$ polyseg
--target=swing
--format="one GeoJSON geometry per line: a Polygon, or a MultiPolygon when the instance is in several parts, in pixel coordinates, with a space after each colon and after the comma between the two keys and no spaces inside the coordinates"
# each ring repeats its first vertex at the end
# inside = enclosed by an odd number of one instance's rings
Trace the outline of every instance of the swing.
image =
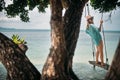
{"type": "MultiPolygon", "coordinates": [[[[105,50],[106,60],[106,64],[105,62],[103,66],[102,67],[101,62],[96,63],[95,58],[95,52],[94,54],[95,48],[93,42],[93,40],[90,41],[92,41],[92,45],[93,57],[93,61],[89,61],[90,64],[93,65],[94,70],[96,66],[102,68],[106,70],[108,70],[110,65],[109,65],[107,56],[107,52],[105,40],[104,29],[102,24],[102,30],[104,43],[105,50]]],[[[89,6],[90,5],[86,4],[85,9],[85,18],[86,16],[86,7],[87,5],[87,9],[88,15],[90,15],[89,6]]],[[[102,12],[101,19],[102,21],[103,18],[103,14],[102,12]]]]}

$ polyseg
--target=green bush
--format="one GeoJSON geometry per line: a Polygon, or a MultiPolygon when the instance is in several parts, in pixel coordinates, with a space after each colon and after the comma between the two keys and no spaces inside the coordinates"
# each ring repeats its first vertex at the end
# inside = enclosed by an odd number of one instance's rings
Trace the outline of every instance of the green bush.
{"type": "Polygon", "coordinates": [[[27,43],[24,39],[19,37],[19,35],[15,34],[17,35],[13,34],[12,37],[13,42],[16,44],[26,44],[27,43]]]}

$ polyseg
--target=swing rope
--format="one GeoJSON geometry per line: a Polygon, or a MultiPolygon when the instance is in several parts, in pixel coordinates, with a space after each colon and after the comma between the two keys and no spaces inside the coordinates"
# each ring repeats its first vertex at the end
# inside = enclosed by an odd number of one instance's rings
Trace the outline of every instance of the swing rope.
{"type": "MultiPolygon", "coordinates": [[[[102,30],[104,43],[105,50],[106,60],[106,64],[110,64],[108,62],[107,52],[106,43],[105,37],[103,24],[100,26],[102,26],[102,30]]],[[[103,18],[103,12],[101,15],[101,21],[103,18]]]]}
{"type": "Polygon", "coordinates": [[[87,4],[87,7],[88,15],[90,15],[89,4],[87,4]]]}
{"type": "MultiPolygon", "coordinates": [[[[93,61],[95,61],[95,47],[94,47],[93,39],[91,38],[91,43],[92,43],[92,54],[93,54],[93,61]]],[[[90,15],[89,4],[87,3],[85,7],[85,17],[86,17],[86,12],[87,12],[87,15],[90,15]],[[87,9],[86,9],[87,6],[87,9]],[[86,11],[86,10],[88,10],[86,11]]],[[[94,68],[95,68],[95,65],[94,68]]]]}
{"type": "MultiPolygon", "coordinates": [[[[106,64],[110,64],[108,62],[107,52],[106,43],[105,37],[103,24],[100,26],[102,26],[102,30],[104,43],[105,50],[106,60],[106,64]]],[[[88,13],[87,14],[90,15],[89,4],[87,3],[85,7],[85,16],[86,18],[86,12],[88,13]],[[87,12],[86,9],[86,8],[87,6],[87,12]]],[[[92,39],[91,42],[92,40],[92,45],[93,57],[93,61],[95,61],[95,52],[94,54],[95,49],[94,44],[92,39]]],[[[101,20],[103,19],[103,13],[102,11],[101,20]]],[[[95,66],[94,67],[95,69],[95,66]]]]}

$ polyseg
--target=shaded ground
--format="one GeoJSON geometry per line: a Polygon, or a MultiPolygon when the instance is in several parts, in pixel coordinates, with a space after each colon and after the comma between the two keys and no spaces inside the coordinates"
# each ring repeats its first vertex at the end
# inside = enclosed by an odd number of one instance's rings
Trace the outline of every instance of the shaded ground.
{"type": "MultiPolygon", "coordinates": [[[[81,63],[74,63],[74,64],[73,68],[78,77],[82,80],[103,80],[105,76],[107,71],[103,69],[96,67],[96,70],[93,70],[93,66],[89,64],[81,63]]],[[[0,80],[5,80],[6,75],[6,71],[2,64],[0,62],[0,80]]],[[[41,72],[42,68],[43,65],[35,65],[40,72],[41,72]]]]}

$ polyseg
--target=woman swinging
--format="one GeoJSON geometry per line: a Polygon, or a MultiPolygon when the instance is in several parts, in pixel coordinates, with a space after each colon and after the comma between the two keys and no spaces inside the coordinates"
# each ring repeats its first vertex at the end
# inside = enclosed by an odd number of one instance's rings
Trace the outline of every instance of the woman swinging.
{"type": "Polygon", "coordinates": [[[96,63],[97,65],[99,61],[98,60],[98,59],[100,55],[101,64],[103,67],[104,63],[103,55],[104,57],[103,52],[103,41],[100,33],[103,21],[104,20],[100,20],[100,25],[98,29],[94,24],[93,17],[89,15],[87,17],[86,15],[87,24],[86,29],[86,33],[93,39],[93,43],[96,45],[97,52],[96,50],[96,63]]]}

